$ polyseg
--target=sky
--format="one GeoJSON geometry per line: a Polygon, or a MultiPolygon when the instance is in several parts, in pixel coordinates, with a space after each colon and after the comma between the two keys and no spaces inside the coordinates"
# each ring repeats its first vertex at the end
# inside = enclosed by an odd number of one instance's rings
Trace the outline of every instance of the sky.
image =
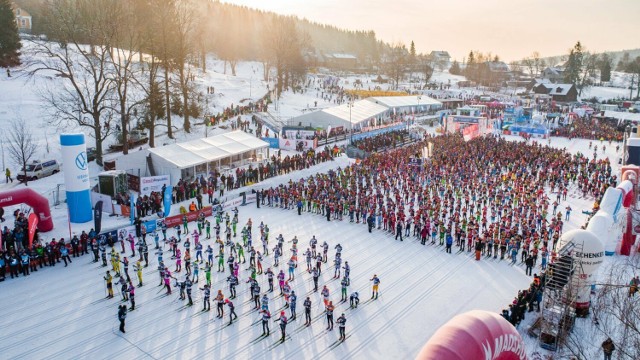
{"type": "Polygon", "coordinates": [[[380,40],[392,43],[401,42],[407,45],[413,40],[419,53],[434,50],[446,50],[459,61],[473,49],[498,55],[505,61],[519,60],[538,50],[542,56],[564,55],[579,40],[590,51],[615,51],[640,47],[640,0],[408,0],[221,0],[227,2],[288,15],[295,15],[316,22],[353,30],[374,30],[380,40]]]}

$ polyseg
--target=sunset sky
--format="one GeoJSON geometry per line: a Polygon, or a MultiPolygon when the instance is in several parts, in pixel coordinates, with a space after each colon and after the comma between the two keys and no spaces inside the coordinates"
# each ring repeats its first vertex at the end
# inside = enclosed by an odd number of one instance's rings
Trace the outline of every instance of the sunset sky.
{"type": "Polygon", "coordinates": [[[460,60],[471,50],[489,51],[505,60],[518,60],[537,50],[544,56],[564,55],[578,39],[590,50],[596,51],[632,49],[640,47],[640,0],[399,0],[222,0],[222,1],[275,12],[280,14],[295,15],[317,22],[355,30],[374,30],[379,38],[387,42],[402,42],[408,44],[413,40],[419,53],[434,50],[447,50],[453,58],[460,60]]]}

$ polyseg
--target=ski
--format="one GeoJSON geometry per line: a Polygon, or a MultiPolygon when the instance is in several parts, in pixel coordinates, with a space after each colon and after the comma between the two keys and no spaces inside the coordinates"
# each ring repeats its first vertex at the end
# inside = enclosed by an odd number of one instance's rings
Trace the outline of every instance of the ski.
{"type": "Polygon", "coordinates": [[[337,340],[329,346],[329,349],[332,350],[336,348],[343,343],[345,343],[343,342],[351,336],[352,335],[347,335],[344,340],[340,340],[340,339],[337,340]]]}

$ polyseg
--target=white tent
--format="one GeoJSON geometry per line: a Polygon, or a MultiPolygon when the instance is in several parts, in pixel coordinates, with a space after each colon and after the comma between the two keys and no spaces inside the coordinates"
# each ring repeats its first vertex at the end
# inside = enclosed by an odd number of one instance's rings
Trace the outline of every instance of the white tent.
{"type": "Polygon", "coordinates": [[[374,119],[386,119],[388,116],[396,111],[405,111],[410,112],[412,107],[415,111],[419,108],[424,109],[431,110],[442,107],[442,103],[427,96],[391,96],[389,97],[371,97],[366,99],[353,102],[353,104],[345,104],[299,116],[292,120],[294,125],[326,128],[329,126],[335,127],[342,126],[349,130],[350,127],[357,128],[367,125],[369,120],[374,119]]]}
{"type": "Polygon", "coordinates": [[[156,174],[171,174],[171,181],[174,185],[181,178],[188,178],[201,175],[206,175],[213,170],[225,167],[240,166],[260,158],[265,149],[269,148],[269,144],[256,137],[241,131],[236,131],[207,138],[203,138],[182,143],[177,143],[155,148],[148,149],[156,174]]]}
{"type": "Polygon", "coordinates": [[[297,117],[293,121],[301,124],[303,126],[307,126],[327,128],[329,126],[335,127],[342,126],[348,129],[352,126],[356,129],[361,123],[365,123],[373,118],[382,117],[389,109],[382,105],[376,104],[367,100],[354,101],[352,105],[347,103],[342,105],[318,111],[297,117]]]}

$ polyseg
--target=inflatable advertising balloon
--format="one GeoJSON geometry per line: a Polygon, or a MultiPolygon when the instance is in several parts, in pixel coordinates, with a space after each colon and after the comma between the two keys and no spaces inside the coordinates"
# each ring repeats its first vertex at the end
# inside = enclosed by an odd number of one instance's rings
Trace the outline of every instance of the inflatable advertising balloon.
{"type": "Polygon", "coordinates": [[[593,276],[597,271],[601,265],[604,259],[604,244],[599,240],[595,234],[589,231],[580,229],[574,229],[563,234],[560,240],[559,245],[562,253],[566,251],[573,257],[575,266],[573,274],[574,283],[578,285],[576,303],[576,312],[580,315],[587,313],[590,305],[590,284],[594,282],[593,276]]]}
{"type": "Polygon", "coordinates": [[[486,311],[474,310],[455,317],[440,328],[428,341],[417,356],[415,360],[527,360],[524,343],[518,331],[507,321],[499,315],[486,311]]]}

